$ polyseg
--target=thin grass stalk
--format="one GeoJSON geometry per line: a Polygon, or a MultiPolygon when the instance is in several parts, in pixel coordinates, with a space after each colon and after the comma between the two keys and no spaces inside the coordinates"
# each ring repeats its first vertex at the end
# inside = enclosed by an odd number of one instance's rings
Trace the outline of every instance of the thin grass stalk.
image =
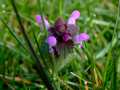
{"type": "Polygon", "coordinates": [[[21,46],[23,49],[24,47],[24,50],[28,51],[23,44],[14,33],[4,20],[1,18],[0,17],[1,22],[5,25],[3,26],[7,26],[6,27],[11,35],[12,35],[21,46]]]}
{"type": "MultiPolygon", "coordinates": [[[[115,55],[112,62],[113,62],[113,67],[112,65],[113,71],[113,73],[112,77],[113,75],[112,79],[112,83],[111,87],[112,85],[111,90],[117,90],[117,58],[115,56],[117,55],[115,55]]],[[[118,2],[118,13],[117,13],[115,27],[113,33],[112,41],[115,39],[113,38],[117,38],[118,41],[118,38],[117,29],[119,21],[120,9],[120,0],[118,2]]],[[[114,50],[113,54],[116,54],[114,50]]],[[[114,49],[113,47],[112,51],[114,49]]]]}
{"type": "MultiPolygon", "coordinates": [[[[95,75],[94,70],[96,66],[95,63],[95,59],[94,54],[92,57],[89,51],[87,50],[91,50],[90,49],[86,47],[87,48],[83,48],[84,53],[86,54],[88,58],[88,62],[90,66],[90,71],[92,83],[91,84],[94,90],[95,88],[94,84],[95,80],[95,75]]],[[[86,45],[87,45],[87,44],[86,43],[86,45]]]]}
{"type": "Polygon", "coordinates": [[[59,15],[62,16],[62,13],[63,9],[62,11],[63,5],[63,0],[59,0],[59,15]]]}
{"type": "MultiPolygon", "coordinates": [[[[44,18],[43,14],[44,16],[43,11],[43,5],[42,7],[43,3],[42,5],[42,0],[37,0],[38,3],[39,13],[41,15],[43,28],[44,31],[46,36],[48,36],[48,30],[46,30],[44,19],[44,18]]],[[[59,90],[57,86],[56,88],[56,82],[53,82],[54,86],[54,89],[57,90],[58,89],[59,90]]],[[[39,52],[41,52],[40,49],[39,47],[39,52]]],[[[48,64],[45,65],[48,67],[48,64]]],[[[39,46],[38,42],[37,45],[38,46],[39,46]]],[[[54,75],[51,76],[54,77],[54,75]]],[[[42,58],[44,58],[43,56],[42,58]]],[[[53,1],[54,3],[54,0],[53,1]]],[[[54,4],[53,3],[53,5],[54,5],[54,4]]],[[[37,39],[36,40],[37,42],[37,39]]],[[[53,60],[53,59],[52,58],[52,60],[53,60]]],[[[45,61],[44,62],[45,64],[45,61]]]]}
{"type": "MultiPolygon", "coordinates": [[[[117,54],[115,50],[116,47],[114,47],[118,44],[117,40],[118,42],[118,38],[117,29],[119,21],[120,9],[120,0],[118,2],[118,11],[117,15],[115,14],[116,21],[114,27],[113,33],[112,40],[110,44],[110,48],[111,47],[109,51],[110,53],[111,51],[112,55],[110,59],[113,57],[115,57],[111,60],[113,61],[109,60],[108,63],[107,68],[110,68],[108,69],[109,73],[111,73],[112,74],[111,79],[112,77],[111,82],[110,90],[117,90],[117,58],[118,58],[116,54],[117,54]],[[116,40],[116,45],[115,43],[116,40]]],[[[107,79],[104,80],[104,85],[103,86],[105,90],[107,88],[107,84],[106,86],[107,82],[110,82],[108,81],[110,80],[106,81],[107,79]]],[[[107,78],[108,78],[107,74],[106,77],[107,78]]],[[[106,73],[108,73],[107,71],[106,73]]]]}
{"type": "Polygon", "coordinates": [[[36,67],[37,72],[43,81],[46,86],[48,90],[55,90],[54,86],[50,77],[48,73],[44,68],[44,67],[40,61],[32,46],[32,45],[26,33],[23,25],[21,21],[20,15],[19,15],[16,7],[15,4],[14,0],[11,0],[11,3],[15,13],[16,13],[16,16],[21,29],[20,29],[26,42],[28,45],[30,51],[35,61],[36,67]]]}
{"type": "Polygon", "coordinates": [[[46,69],[50,68],[49,67],[47,63],[44,59],[43,55],[40,53],[42,53],[40,49],[39,43],[36,36],[34,31],[31,32],[33,32],[33,36],[36,44],[37,44],[37,49],[38,47],[39,54],[42,60],[44,65],[45,65],[46,69]]]}
{"type": "Polygon", "coordinates": [[[49,11],[50,15],[49,13],[49,20],[53,19],[54,8],[55,4],[55,0],[51,0],[50,3],[50,7],[51,9],[49,11]]]}

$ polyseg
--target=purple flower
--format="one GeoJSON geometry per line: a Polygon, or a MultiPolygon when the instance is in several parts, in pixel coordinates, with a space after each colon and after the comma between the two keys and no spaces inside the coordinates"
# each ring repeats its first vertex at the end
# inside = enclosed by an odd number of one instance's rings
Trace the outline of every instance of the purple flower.
{"type": "MultiPolygon", "coordinates": [[[[69,18],[67,22],[63,21],[65,20],[60,17],[56,20],[54,25],[50,26],[49,22],[44,18],[44,21],[46,28],[49,32],[49,34],[46,40],[46,41],[49,46],[49,52],[52,52],[57,56],[61,54],[62,54],[63,50],[65,50],[65,48],[69,50],[75,46],[73,45],[79,44],[81,48],[83,47],[82,44],[82,42],[89,40],[89,38],[90,38],[88,34],[84,32],[85,33],[78,34],[79,30],[77,26],[76,25],[76,21],[80,16],[80,12],[76,10],[74,11],[73,11],[69,18]]],[[[41,16],[37,15],[36,18],[37,23],[40,24],[41,24],[41,16]]]]}
{"type": "MultiPolygon", "coordinates": [[[[42,22],[42,17],[40,15],[36,15],[36,22],[40,25],[42,22]]],[[[48,21],[49,20],[47,20],[44,18],[43,18],[46,29],[49,29],[50,25],[48,21]]]]}
{"type": "Polygon", "coordinates": [[[82,42],[82,41],[86,41],[89,40],[89,35],[85,33],[82,33],[78,35],[75,35],[73,39],[74,41],[74,43],[78,44],[82,42]]]}
{"type": "Polygon", "coordinates": [[[36,15],[36,22],[39,24],[41,24],[42,20],[41,21],[41,16],[40,15],[36,15]]]}
{"type": "Polygon", "coordinates": [[[54,36],[50,36],[47,38],[47,42],[50,47],[56,46],[57,42],[56,38],[54,36]]]}
{"type": "Polygon", "coordinates": [[[76,24],[76,20],[80,17],[80,12],[76,10],[74,11],[73,11],[69,19],[68,20],[67,24],[76,24]]]}
{"type": "Polygon", "coordinates": [[[88,41],[90,37],[89,36],[87,33],[82,33],[79,35],[80,41],[88,41]]]}
{"type": "Polygon", "coordinates": [[[78,10],[74,10],[71,15],[70,18],[74,18],[75,20],[79,18],[80,16],[80,12],[78,10]]]}
{"type": "Polygon", "coordinates": [[[81,40],[80,42],[80,35],[75,35],[73,38],[74,43],[76,44],[80,44],[81,40]]]}

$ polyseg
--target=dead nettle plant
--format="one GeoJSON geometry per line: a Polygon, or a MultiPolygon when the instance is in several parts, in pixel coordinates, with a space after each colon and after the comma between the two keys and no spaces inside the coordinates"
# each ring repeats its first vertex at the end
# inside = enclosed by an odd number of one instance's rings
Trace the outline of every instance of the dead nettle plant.
{"type": "MultiPolygon", "coordinates": [[[[45,41],[48,44],[49,48],[49,53],[54,54],[55,57],[57,58],[62,55],[63,52],[66,48],[69,52],[69,50],[73,49],[75,45],[80,45],[81,49],[83,47],[82,44],[82,42],[87,41],[89,40],[89,36],[88,34],[84,32],[79,34],[79,30],[76,24],[76,20],[80,17],[80,12],[78,10],[74,10],[67,21],[63,21],[65,20],[61,17],[57,18],[54,25],[50,25],[50,24],[47,19],[43,17],[43,22],[44,20],[45,27],[48,33],[48,36],[45,41]]],[[[40,15],[36,15],[36,21],[40,26],[42,22],[42,17],[40,15]]]]}
{"type": "Polygon", "coordinates": [[[37,14],[35,18],[37,23],[40,27],[40,28],[45,27],[45,29],[47,32],[48,33],[46,38],[44,42],[45,43],[48,45],[48,50],[49,54],[53,56],[53,57],[58,60],[53,61],[55,66],[53,67],[57,70],[55,71],[59,71],[61,67],[64,67],[67,63],[64,62],[69,62],[69,60],[67,60],[70,55],[71,57],[71,55],[73,52],[76,46],[80,46],[81,50],[83,47],[83,42],[89,41],[90,37],[86,32],[79,33],[80,30],[79,29],[76,23],[80,16],[80,12],[78,10],[74,10],[71,14],[67,21],[65,21],[62,17],[58,17],[55,22],[54,24],[50,24],[48,21],[48,19],[44,16],[38,15],[37,14]],[[44,22],[44,27],[43,25],[44,22]]]}
{"type": "MultiPolygon", "coordinates": [[[[16,15],[16,17],[20,27],[20,32],[22,32],[24,39],[26,42],[29,48],[30,54],[31,54],[33,59],[35,62],[36,70],[41,79],[42,79],[48,90],[56,90],[56,85],[53,79],[53,75],[51,75],[51,72],[45,67],[47,67],[46,64],[48,62],[44,62],[44,59],[49,59],[51,58],[45,53],[44,52],[45,50],[44,46],[47,47],[47,51],[50,56],[55,57],[50,59],[59,59],[62,56],[64,56],[63,60],[68,54],[72,53],[75,46],[78,45],[81,47],[79,48],[83,48],[83,44],[82,43],[89,40],[90,39],[89,35],[85,32],[81,33],[79,33],[79,29],[76,23],[77,19],[79,19],[80,15],[80,12],[78,10],[74,10],[70,16],[67,21],[63,21],[65,20],[61,17],[57,18],[54,24],[52,26],[45,17],[41,15],[36,15],[36,21],[40,28],[41,30],[41,27],[44,27],[41,33],[45,31],[47,34],[47,35],[43,43],[43,47],[40,46],[35,35],[36,34],[33,34],[41,57],[39,57],[38,53],[34,50],[34,46],[33,46],[29,37],[28,36],[24,27],[20,16],[16,6],[14,0],[11,0],[11,3],[14,11],[16,15]],[[43,59],[40,59],[41,58],[43,59]]],[[[48,67],[49,69],[49,64],[48,67]]]]}

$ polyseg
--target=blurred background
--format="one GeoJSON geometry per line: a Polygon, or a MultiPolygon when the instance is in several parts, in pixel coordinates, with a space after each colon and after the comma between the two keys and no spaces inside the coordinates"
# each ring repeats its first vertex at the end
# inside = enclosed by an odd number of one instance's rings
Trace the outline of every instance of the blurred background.
{"type": "MultiPolygon", "coordinates": [[[[52,76],[54,82],[57,87],[57,90],[120,90],[120,25],[119,20],[120,22],[119,11],[120,13],[119,6],[119,0],[42,0],[38,3],[39,0],[14,0],[18,11],[21,17],[22,24],[23,24],[26,32],[36,52],[41,60],[45,59],[46,66],[46,70],[49,71],[52,76]],[[36,23],[35,18],[36,15],[41,14],[47,18],[49,22],[53,25],[57,17],[62,16],[66,22],[73,10],[79,10],[81,14],[80,18],[77,22],[77,26],[78,26],[80,30],[79,32],[87,32],[90,36],[90,40],[84,44],[84,48],[82,49],[77,46],[76,47],[71,54],[67,55],[59,59],[52,60],[49,56],[43,44],[44,40],[45,40],[46,36],[44,31],[40,31],[40,26],[36,23]],[[42,54],[43,58],[39,55],[39,50],[36,43],[34,35],[35,35],[40,47],[42,47],[42,54]]],[[[41,79],[36,71],[35,63],[31,57],[28,46],[25,41],[21,32],[19,24],[16,18],[16,16],[12,6],[10,0],[0,0],[0,90],[47,90],[45,85],[41,79]]]]}

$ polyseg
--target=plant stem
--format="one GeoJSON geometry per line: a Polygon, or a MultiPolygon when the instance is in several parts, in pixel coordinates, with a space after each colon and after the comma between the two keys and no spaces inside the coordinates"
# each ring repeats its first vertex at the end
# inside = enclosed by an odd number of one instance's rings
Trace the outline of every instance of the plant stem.
{"type": "MultiPolygon", "coordinates": [[[[113,70],[112,83],[111,87],[112,85],[111,90],[117,90],[117,58],[118,58],[115,51],[113,53],[113,57],[115,57],[112,62],[113,64],[113,68],[112,66],[113,70]]],[[[118,13],[117,13],[115,27],[113,33],[112,42],[115,37],[118,41],[117,27],[119,22],[120,8],[120,0],[118,2],[118,13]]],[[[112,50],[111,51],[115,49],[116,48],[112,48],[112,50]]]]}
{"type": "Polygon", "coordinates": [[[63,0],[59,0],[59,15],[62,16],[62,10],[63,4],[63,0]]]}

